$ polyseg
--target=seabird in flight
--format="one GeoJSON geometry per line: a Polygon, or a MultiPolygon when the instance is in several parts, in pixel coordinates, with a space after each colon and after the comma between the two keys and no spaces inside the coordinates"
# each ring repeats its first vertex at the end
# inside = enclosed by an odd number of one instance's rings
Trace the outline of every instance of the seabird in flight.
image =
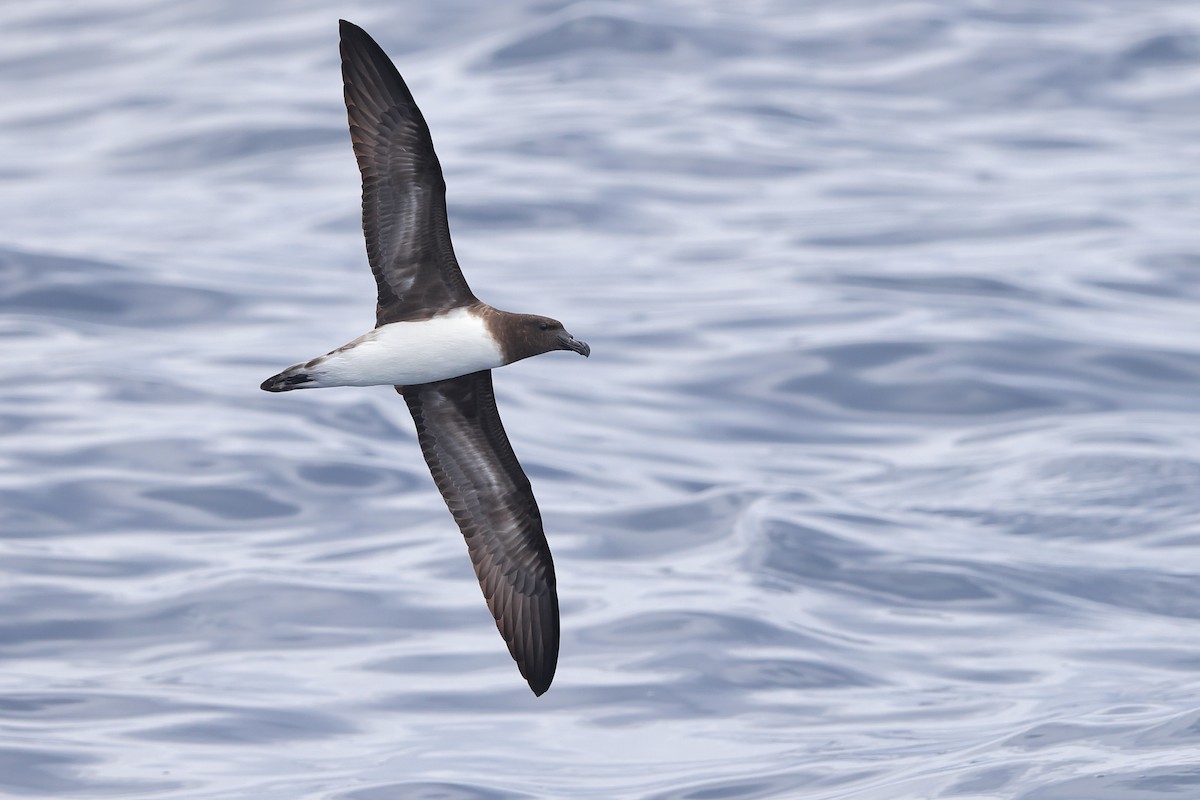
{"type": "Polygon", "coordinates": [[[378,289],[376,328],[328,354],[292,366],[265,381],[260,388],[273,392],[340,386],[393,385],[407,402],[427,465],[466,541],[486,602],[518,668],[536,695],[544,694],[554,677],[559,647],[559,613],[553,563],[532,489],[509,443],[496,408],[490,369],[558,349],[589,356],[591,348],[568,333],[560,322],[547,317],[501,311],[477,299],[465,281],[454,254],[448,229],[444,180],[426,122],[396,68],[378,44],[362,28],[340,21],[342,71],[351,138],[363,182],[363,227],[368,258],[378,289]]]}

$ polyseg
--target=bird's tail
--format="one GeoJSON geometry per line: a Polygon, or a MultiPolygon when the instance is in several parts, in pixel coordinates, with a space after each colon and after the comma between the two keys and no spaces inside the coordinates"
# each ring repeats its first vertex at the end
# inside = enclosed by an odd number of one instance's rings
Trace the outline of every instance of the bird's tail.
{"type": "Polygon", "coordinates": [[[272,392],[283,392],[303,388],[315,388],[310,385],[316,383],[316,376],[306,371],[306,364],[297,364],[269,378],[260,385],[261,390],[272,392]]]}

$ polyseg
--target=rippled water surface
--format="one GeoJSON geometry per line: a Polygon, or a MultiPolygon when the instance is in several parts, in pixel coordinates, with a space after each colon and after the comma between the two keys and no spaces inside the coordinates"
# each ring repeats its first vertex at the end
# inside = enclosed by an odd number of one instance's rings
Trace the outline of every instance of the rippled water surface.
{"type": "Polygon", "coordinates": [[[0,796],[46,797],[473,800],[487,798],[995,798],[1111,800],[1200,797],[1200,7],[1167,1],[529,2],[350,3],[109,1],[4,3],[0,16],[0,796]],[[553,314],[594,348],[589,361],[558,353],[499,371],[496,388],[509,433],[535,485],[558,566],[564,635],[557,682],[540,700],[521,682],[484,607],[461,540],[422,462],[404,405],[388,387],[267,395],[256,388],[265,376],[352,339],[373,324],[373,288],[358,227],[358,178],[345,129],[336,41],[338,15],[363,24],[396,59],[430,122],[446,174],[457,253],[477,294],[500,307],[553,314]]]}

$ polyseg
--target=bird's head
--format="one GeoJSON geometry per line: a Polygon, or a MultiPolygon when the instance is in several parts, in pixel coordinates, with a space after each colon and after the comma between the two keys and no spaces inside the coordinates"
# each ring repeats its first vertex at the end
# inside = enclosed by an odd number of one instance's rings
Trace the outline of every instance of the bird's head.
{"type": "Polygon", "coordinates": [[[511,356],[509,362],[556,350],[567,350],[575,352],[586,357],[590,355],[590,345],[577,339],[565,330],[561,322],[551,318],[535,315],[513,315],[516,319],[508,327],[508,339],[515,347],[506,348],[511,356]]]}

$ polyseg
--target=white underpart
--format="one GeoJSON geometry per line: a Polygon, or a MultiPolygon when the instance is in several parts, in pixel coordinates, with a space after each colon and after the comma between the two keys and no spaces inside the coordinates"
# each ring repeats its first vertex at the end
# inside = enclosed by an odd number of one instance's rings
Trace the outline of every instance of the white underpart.
{"type": "Polygon", "coordinates": [[[428,320],[390,323],[374,330],[334,352],[315,360],[314,366],[298,365],[292,368],[309,374],[315,380],[303,388],[317,388],[339,386],[411,385],[447,379],[503,365],[501,350],[481,319],[461,307],[428,320]]]}

